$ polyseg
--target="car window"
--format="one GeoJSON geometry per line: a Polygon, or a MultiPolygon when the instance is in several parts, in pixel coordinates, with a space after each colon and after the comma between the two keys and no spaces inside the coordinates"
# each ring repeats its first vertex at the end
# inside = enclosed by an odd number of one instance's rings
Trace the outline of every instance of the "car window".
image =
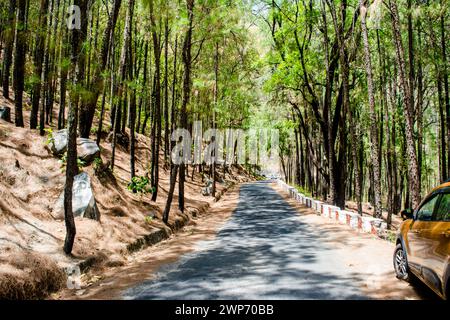
{"type": "Polygon", "coordinates": [[[450,193],[446,193],[442,195],[442,196],[436,211],[436,215],[435,220],[438,221],[450,221],[450,193]]]}
{"type": "Polygon", "coordinates": [[[431,221],[434,209],[438,198],[440,198],[436,195],[432,197],[432,198],[422,205],[417,213],[417,220],[426,221],[431,221]]]}

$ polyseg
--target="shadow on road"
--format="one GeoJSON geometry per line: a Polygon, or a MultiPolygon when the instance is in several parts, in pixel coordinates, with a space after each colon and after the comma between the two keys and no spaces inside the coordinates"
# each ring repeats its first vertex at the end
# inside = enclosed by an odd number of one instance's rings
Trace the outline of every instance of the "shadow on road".
{"type": "Polygon", "coordinates": [[[321,242],[321,235],[298,220],[297,212],[277,193],[263,182],[242,186],[238,207],[232,217],[218,233],[214,240],[203,242],[199,245],[199,250],[182,258],[179,262],[162,268],[155,278],[125,292],[125,298],[150,299],[276,299],[356,299],[365,297],[359,293],[356,276],[351,274],[343,275],[338,272],[334,273],[327,256],[333,257],[326,244],[321,242]]]}
{"type": "Polygon", "coordinates": [[[311,227],[307,224],[300,221],[297,211],[265,182],[261,182],[242,186],[238,206],[232,217],[218,233],[216,239],[201,242],[196,251],[183,257],[180,261],[161,268],[154,278],[126,291],[124,296],[128,299],[370,299],[360,290],[366,275],[356,273],[349,269],[327,242],[323,230],[311,227]]]}

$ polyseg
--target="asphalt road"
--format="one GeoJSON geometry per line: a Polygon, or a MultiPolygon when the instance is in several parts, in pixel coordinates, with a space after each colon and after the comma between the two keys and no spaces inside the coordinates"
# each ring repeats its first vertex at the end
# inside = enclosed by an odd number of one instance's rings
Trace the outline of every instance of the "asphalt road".
{"type": "Polygon", "coordinates": [[[265,182],[259,182],[242,186],[238,206],[232,216],[218,232],[215,239],[199,243],[195,251],[182,257],[178,262],[161,267],[154,278],[124,292],[124,299],[305,299],[371,299],[360,290],[366,280],[362,275],[349,268],[342,254],[342,250],[330,245],[320,228],[313,228],[299,218],[299,213],[265,182]]]}

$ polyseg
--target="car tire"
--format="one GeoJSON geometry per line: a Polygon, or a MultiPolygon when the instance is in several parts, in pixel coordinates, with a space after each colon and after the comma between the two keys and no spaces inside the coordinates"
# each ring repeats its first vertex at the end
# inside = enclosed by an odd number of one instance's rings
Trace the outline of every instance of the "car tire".
{"type": "Polygon", "coordinates": [[[396,275],[397,278],[408,282],[411,280],[411,274],[408,265],[407,259],[406,252],[403,247],[402,244],[398,243],[396,247],[393,257],[394,268],[396,275]]]}

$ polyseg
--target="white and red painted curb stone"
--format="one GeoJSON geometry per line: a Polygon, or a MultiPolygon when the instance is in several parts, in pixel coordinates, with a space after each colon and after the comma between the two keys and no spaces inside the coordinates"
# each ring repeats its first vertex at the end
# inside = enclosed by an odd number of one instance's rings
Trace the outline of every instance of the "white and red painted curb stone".
{"type": "Polygon", "coordinates": [[[353,229],[358,230],[360,225],[363,225],[360,223],[361,217],[358,213],[348,211],[347,214],[347,224],[353,229]]]}
{"type": "Polygon", "coordinates": [[[323,216],[327,218],[331,218],[331,208],[332,206],[328,204],[325,204],[321,207],[323,207],[322,214],[323,216]]]}
{"type": "Polygon", "coordinates": [[[321,201],[315,201],[316,205],[316,210],[317,214],[321,215],[322,214],[322,210],[323,202],[321,201]]]}
{"type": "Polygon", "coordinates": [[[339,210],[338,216],[339,220],[338,219],[339,223],[343,224],[347,224],[347,217],[348,211],[343,210],[339,210]]]}
{"type": "Polygon", "coordinates": [[[295,188],[290,186],[281,180],[277,180],[278,185],[294,199],[301,204],[313,209],[317,214],[338,222],[341,224],[345,224],[356,230],[377,235],[381,235],[385,233],[387,229],[387,224],[383,220],[367,216],[361,216],[355,212],[344,210],[340,208],[315,199],[311,197],[308,197],[303,194],[298,192],[295,188]]]}

